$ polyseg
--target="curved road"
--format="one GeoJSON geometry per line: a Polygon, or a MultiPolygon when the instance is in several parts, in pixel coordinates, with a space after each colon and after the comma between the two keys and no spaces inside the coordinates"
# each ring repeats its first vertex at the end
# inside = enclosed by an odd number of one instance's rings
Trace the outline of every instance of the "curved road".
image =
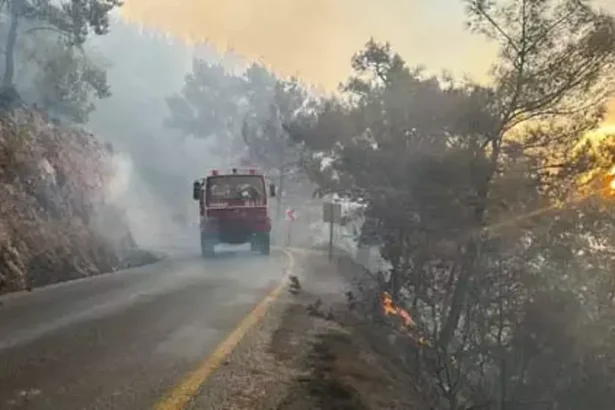
{"type": "Polygon", "coordinates": [[[275,252],[269,257],[242,252],[221,252],[215,259],[204,261],[194,253],[175,254],[156,264],[39,289],[32,292],[9,295],[0,299],[0,409],[150,409],[157,403],[181,380],[207,358],[238,324],[282,279],[288,260],[284,254],[275,252]]]}

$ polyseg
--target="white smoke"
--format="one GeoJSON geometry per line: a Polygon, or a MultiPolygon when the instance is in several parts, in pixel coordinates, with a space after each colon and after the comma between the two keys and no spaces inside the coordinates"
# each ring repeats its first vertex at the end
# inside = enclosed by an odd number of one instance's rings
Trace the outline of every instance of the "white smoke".
{"type": "Polygon", "coordinates": [[[117,153],[111,158],[112,172],[112,176],[106,188],[106,198],[112,203],[121,204],[125,198],[129,191],[131,178],[133,171],[133,164],[129,157],[123,153],[117,153]]]}

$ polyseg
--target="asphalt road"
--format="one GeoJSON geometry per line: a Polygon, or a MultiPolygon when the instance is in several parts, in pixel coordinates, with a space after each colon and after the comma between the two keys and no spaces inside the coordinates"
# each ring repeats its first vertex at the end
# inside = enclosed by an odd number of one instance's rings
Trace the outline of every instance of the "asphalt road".
{"type": "Polygon", "coordinates": [[[130,270],[62,284],[0,298],[0,409],[7,409],[150,409],[181,380],[207,358],[235,327],[268,293],[281,279],[288,261],[284,254],[273,252],[270,257],[239,251],[221,253],[213,260],[203,260],[194,252],[173,255],[159,263],[130,270]]]}

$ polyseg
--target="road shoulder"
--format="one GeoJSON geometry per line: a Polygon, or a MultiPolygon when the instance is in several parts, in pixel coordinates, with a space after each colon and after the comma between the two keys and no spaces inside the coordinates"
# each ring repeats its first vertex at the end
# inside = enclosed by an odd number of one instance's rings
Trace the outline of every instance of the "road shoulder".
{"type": "Polygon", "coordinates": [[[345,292],[351,288],[337,263],[330,264],[322,255],[296,255],[295,273],[300,287],[297,293],[292,279],[285,291],[266,314],[260,326],[251,330],[218,370],[210,378],[190,404],[189,409],[342,409],[398,409],[417,408],[416,393],[409,386],[413,382],[387,359],[383,352],[388,346],[376,346],[349,312],[345,292]]]}

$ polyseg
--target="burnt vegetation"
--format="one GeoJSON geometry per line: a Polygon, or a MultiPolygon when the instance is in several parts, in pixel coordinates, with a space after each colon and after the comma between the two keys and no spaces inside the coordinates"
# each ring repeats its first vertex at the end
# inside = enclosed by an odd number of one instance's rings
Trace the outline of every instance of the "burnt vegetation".
{"type": "Polygon", "coordinates": [[[421,382],[427,407],[456,409],[610,409],[615,398],[614,284],[614,203],[600,179],[614,164],[615,147],[611,140],[586,137],[602,123],[606,99],[612,96],[615,71],[615,25],[612,16],[603,13],[584,0],[536,0],[494,1],[466,0],[468,28],[498,44],[499,52],[488,85],[433,77],[407,63],[387,45],[371,40],[352,59],[353,76],[341,86],[341,96],[323,99],[317,109],[305,112],[284,127],[292,138],[306,148],[301,163],[323,193],[335,192],[365,205],[363,216],[366,220],[360,242],[380,244],[381,254],[392,267],[382,275],[381,291],[385,291],[411,314],[422,343],[397,344],[399,356],[413,358],[408,370],[421,382]],[[322,156],[331,159],[323,165],[322,156]]]}

